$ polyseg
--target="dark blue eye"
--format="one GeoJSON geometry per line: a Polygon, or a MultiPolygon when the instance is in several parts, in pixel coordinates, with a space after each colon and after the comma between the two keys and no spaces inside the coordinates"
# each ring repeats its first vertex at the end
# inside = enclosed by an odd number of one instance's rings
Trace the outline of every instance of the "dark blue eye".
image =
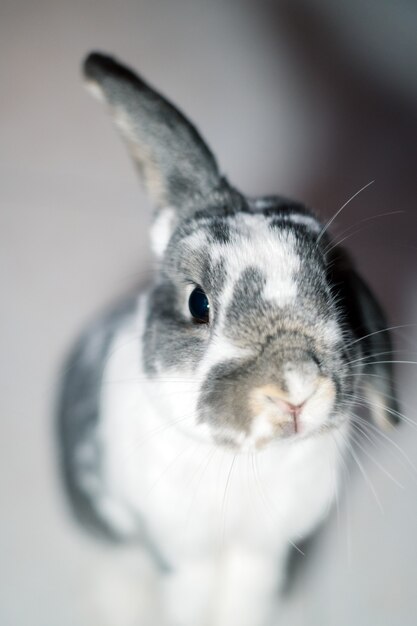
{"type": "Polygon", "coordinates": [[[209,319],[209,309],[210,307],[208,299],[205,293],[201,287],[196,287],[190,295],[189,300],[189,309],[192,316],[195,320],[201,323],[208,323],[209,319]]]}

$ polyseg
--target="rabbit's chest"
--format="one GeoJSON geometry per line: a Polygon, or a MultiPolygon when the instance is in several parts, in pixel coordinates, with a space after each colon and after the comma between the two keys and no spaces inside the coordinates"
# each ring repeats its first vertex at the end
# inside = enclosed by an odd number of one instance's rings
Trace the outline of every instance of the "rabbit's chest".
{"type": "MultiPolygon", "coordinates": [[[[245,545],[259,551],[279,549],[282,543],[296,542],[308,533],[327,512],[336,488],[336,468],[327,455],[311,455],[305,450],[305,467],[298,458],[274,458],[273,454],[234,454],[227,451],[189,444],[171,448],[169,455],[154,453],[153,459],[147,458],[148,470],[142,480],[142,494],[130,494],[165,553],[174,557],[179,553],[212,553],[226,544],[235,543],[245,545]]],[[[139,476],[142,470],[138,467],[132,474],[139,476]]]]}
{"type": "MultiPolygon", "coordinates": [[[[102,474],[112,511],[116,502],[124,508],[133,525],[140,518],[152,539],[169,562],[181,555],[211,553],[227,542],[243,543],[258,550],[278,549],[282,543],[295,542],[311,530],[325,514],[336,490],[339,453],[326,436],[290,445],[273,446],[259,453],[248,452],[235,454],[230,450],[197,441],[183,433],[176,424],[166,420],[140,385],[141,374],[138,368],[137,352],[129,349],[128,336],[121,335],[112,350],[103,385],[100,436],[103,451],[102,474]]],[[[109,521],[117,525],[119,521],[118,515],[109,521]]]]}

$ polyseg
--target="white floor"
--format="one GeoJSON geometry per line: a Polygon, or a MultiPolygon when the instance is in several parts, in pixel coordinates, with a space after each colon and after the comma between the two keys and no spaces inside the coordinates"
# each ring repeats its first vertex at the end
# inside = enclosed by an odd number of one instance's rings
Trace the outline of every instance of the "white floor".
{"type": "MultiPolygon", "coordinates": [[[[62,357],[82,325],[102,307],[150,275],[147,228],[149,208],[122,145],[102,109],[85,94],[79,78],[80,60],[91,47],[107,50],[130,62],[192,117],[209,140],[230,179],[249,194],[280,192],[316,205],[325,220],[366,182],[375,178],[375,184],[349,207],[335,224],[334,233],[378,214],[405,211],[358,224],[362,230],[346,241],[386,308],[392,325],[416,323],[417,315],[417,223],[415,169],[417,152],[416,79],[408,85],[391,66],[384,75],[378,44],[388,23],[382,14],[379,31],[370,19],[369,57],[361,29],[351,47],[342,21],[330,16],[344,36],[329,38],[325,20],[273,6],[271,2],[172,1],[68,2],[5,0],[1,7],[0,116],[0,337],[0,624],[7,626],[82,626],[94,623],[88,609],[89,565],[99,548],[79,533],[67,518],[57,476],[53,432],[53,406],[57,374],[62,357]],[[337,47],[338,38],[345,43],[344,54],[337,47]],[[324,36],[318,37],[317,24],[322,24],[324,36]]],[[[407,424],[361,456],[365,475],[353,470],[342,502],[311,549],[287,602],[282,623],[298,626],[414,626],[417,620],[415,584],[417,569],[417,469],[417,433],[414,425],[407,424]]],[[[416,423],[417,367],[403,364],[396,367],[403,412],[416,423]]],[[[398,360],[417,360],[417,326],[396,330],[398,360]]],[[[398,33],[399,51],[405,41],[398,33]]],[[[345,27],[355,29],[355,19],[345,27]]]]}

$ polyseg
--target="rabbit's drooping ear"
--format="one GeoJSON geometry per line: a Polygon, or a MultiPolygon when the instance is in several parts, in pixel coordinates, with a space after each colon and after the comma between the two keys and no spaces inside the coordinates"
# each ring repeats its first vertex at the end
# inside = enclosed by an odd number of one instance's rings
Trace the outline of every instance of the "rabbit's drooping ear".
{"type": "Polygon", "coordinates": [[[380,426],[384,428],[395,425],[400,421],[400,415],[394,381],[392,361],[392,345],[387,322],[380,306],[372,292],[355,270],[351,260],[343,248],[338,246],[333,250],[330,264],[332,279],[338,290],[337,297],[340,302],[346,302],[345,308],[349,313],[348,326],[354,330],[357,337],[354,343],[360,342],[362,348],[363,356],[354,363],[357,365],[363,364],[363,403],[368,406],[372,418],[380,426]]]}
{"type": "Polygon", "coordinates": [[[221,179],[215,159],[195,128],[176,108],[129,69],[121,65],[112,58],[93,52],[87,58],[84,64],[84,72],[88,85],[94,94],[108,103],[116,124],[127,143],[132,156],[138,167],[146,188],[156,208],[173,207],[183,215],[187,215],[201,198],[209,194],[219,183],[221,179]]]}

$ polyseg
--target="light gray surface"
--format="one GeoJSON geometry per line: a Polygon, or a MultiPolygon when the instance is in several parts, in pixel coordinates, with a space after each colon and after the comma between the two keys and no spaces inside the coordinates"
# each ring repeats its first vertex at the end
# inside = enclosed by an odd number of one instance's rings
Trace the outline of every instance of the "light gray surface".
{"type": "MultiPolygon", "coordinates": [[[[415,166],[417,153],[415,41],[405,34],[417,17],[411,3],[396,3],[395,19],[387,2],[365,2],[367,20],[358,20],[361,9],[355,0],[349,12],[336,3],[304,3],[308,7],[327,6],[324,14],[302,8],[301,3],[193,1],[187,0],[140,2],[7,2],[1,8],[0,278],[1,282],[0,430],[0,623],[9,626],[59,626],[93,624],[87,610],[90,568],[100,549],[77,532],[67,519],[57,479],[52,436],[52,408],[59,361],[80,328],[101,307],[148,277],[151,266],[147,235],[147,205],[123,147],[104,112],[83,91],[79,77],[80,59],[93,47],[113,52],[134,66],[188,113],[208,140],[229,178],[249,194],[278,191],[315,205],[327,218],[366,182],[375,178],[375,184],[347,208],[334,225],[336,233],[364,218],[393,211],[407,211],[360,224],[361,231],[346,241],[388,310],[392,325],[414,323],[417,317],[417,225],[415,166]],[[387,67],[386,49],[395,50],[387,67]]],[[[417,460],[417,438],[414,426],[406,425],[375,447],[370,446],[360,459],[367,477],[354,470],[339,508],[313,547],[285,608],[287,624],[304,625],[410,626],[416,623],[415,581],[417,557],[417,471],[411,469],[404,455],[417,460]]],[[[403,408],[410,419],[416,420],[417,382],[415,365],[398,365],[397,372],[403,408]]],[[[397,330],[398,359],[415,360],[417,351],[416,327],[397,330]]]]}

